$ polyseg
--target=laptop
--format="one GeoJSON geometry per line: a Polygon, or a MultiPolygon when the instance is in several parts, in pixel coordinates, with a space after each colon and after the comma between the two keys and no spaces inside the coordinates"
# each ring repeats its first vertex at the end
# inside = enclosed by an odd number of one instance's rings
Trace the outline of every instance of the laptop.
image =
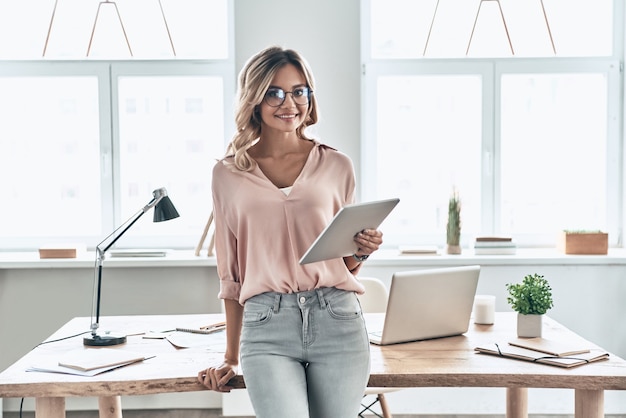
{"type": "Polygon", "coordinates": [[[337,212],[331,221],[316,239],[299,261],[300,264],[304,264],[352,255],[357,251],[357,246],[354,240],[354,236],[364,229],[376,229],[396,206],[399,202],[398,198],[350,204],[343,207],[337,212]]]}
{"type": "Polygon", "coordinates": [[[480,265],[465,266],[397,272],[393,274],[389,294],[383,329],[379,330],[369,330],[370,342],[379,345],[384,345],[454,336],[467,332],[469,324],[480,271],[480,265]]]}

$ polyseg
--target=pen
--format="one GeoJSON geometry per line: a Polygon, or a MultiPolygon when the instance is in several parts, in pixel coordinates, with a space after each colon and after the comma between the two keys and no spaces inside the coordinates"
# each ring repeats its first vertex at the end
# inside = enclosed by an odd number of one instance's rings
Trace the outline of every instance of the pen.
{"type": "Polygon", "coordinates": [[[201,326],[200,329],[204,330],[216,328],[221,328],[225,327],[226,323],[225,321],[221,322],[220,322],[204,326],[201,326]]]}
{"type": "Polygon", "coordinates": [[[209,334],[225,329],[225,324],[223,325],[218,325],[212,326],[209,328],[202,328],[198,329],[188,328],[182,328],[178,327],[177,326],[176,331],[182,332],[186,332],[200,334],[209,334]]]}

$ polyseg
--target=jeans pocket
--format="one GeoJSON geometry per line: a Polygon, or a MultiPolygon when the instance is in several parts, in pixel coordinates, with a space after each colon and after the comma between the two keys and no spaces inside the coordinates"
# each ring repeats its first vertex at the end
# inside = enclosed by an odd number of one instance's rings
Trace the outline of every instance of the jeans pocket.
{"type": "Polygon", "coordinates": [[[260,326],[270,321],[273,312],[272,307],[260,304],[251,303],[247,303],[245,306],[243,316],[243,320],[242,322],[244,327],[249,327],[260,326]]]}
{"type": "Polygon", "coordinates": [[[355,294],[352,292],[340,292],[327,300],[327,309],[332,318],[343,320],[349,320],[359,318],[362,316],[361,309],[355,294]]]}

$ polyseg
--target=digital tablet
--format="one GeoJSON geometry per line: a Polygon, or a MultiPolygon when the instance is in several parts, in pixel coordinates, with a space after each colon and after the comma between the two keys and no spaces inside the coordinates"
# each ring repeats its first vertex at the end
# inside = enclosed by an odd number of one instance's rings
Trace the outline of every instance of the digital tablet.
{"type": "Polygon", "coordinates": [[[359,203],[347,205],[340,209],[331,221],[316,239],[300,260],[300,264],[306,264],[319,261],[353,255],[358,249],[353,237],[359,232],[365,229],[376,229],[396,206],[400,202],[398,198],[384,200],[359,203]]]}

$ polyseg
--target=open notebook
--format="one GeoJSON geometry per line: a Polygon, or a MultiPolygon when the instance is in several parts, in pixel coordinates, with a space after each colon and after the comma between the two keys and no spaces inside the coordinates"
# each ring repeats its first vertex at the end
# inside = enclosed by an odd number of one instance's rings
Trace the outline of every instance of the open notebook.
{"type": "Polygon", "coordinates": [[[397,272],[392,277],[383,330],[370,330],[369,337],[371,343],[383,345],[414,341],[458,335],[467,332],[480,271],[480,265],[397,272]]]}

